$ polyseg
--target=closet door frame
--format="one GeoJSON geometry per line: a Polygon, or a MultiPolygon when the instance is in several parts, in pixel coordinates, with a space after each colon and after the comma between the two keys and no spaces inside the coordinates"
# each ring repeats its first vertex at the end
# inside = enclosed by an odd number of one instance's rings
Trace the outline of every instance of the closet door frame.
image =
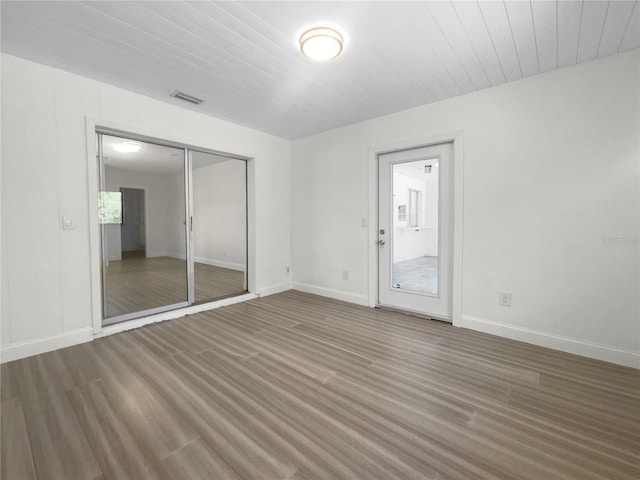
{"type": "MultiPolygon", "coordinates": [[[[124,323],[130,320],[142,320],[146,317],[166,312],[173,314],[181,310],[185,311],[196,307],[201,311],[216,307],[217,300],[195,305],[195,279],[193,235],[193,194],[191,152],[200,152],[245,162],[245,217],[246,221],[245,240],[246,256],[244,282],[247,293],[242,297],[255,296],[251,291],[255,288],[255,273],[252,266],[256,264],[256,248],[255,235],[252,228],[255,224],[255,212],[253,192],[249,187],[255,184],[253,164],[255,157],[215,150],[152,136],[134,133],[129,129],[114,128],[105,126],[100,122],[87,118],[87,158],[96,160],[88,162],[90,225],[91,251],[91,279],[93,322],[93,334],[99,337],[104,327],[116,322],[105,318],[105,310],[103,302],[105,291],[103,262],[107,259],[104,250],[104,230],[98,221],[98,193],[104,188],[104,167],[101,136],[108,135],[184,150],[185,212],[185,221],[187,277],[187,301],[179,303],[115,317],[118,323],[124,323]]],[[[150,319],[149,323],[160,320],[150,319]]],[[[182,316],[178,313],[172,316],[182,316]]]]}
{"type": "Polygon", "coordinates": [[[187,287],[188,305],[193,305],[195,302],[195,266],[194,253],[193,216],[194,209],[193,198],[193,181],[191,155],[192,148],[184,147],[185,171],[185,190],[186,200],[185,198],[186,244],[187,272],[187,287]]]}

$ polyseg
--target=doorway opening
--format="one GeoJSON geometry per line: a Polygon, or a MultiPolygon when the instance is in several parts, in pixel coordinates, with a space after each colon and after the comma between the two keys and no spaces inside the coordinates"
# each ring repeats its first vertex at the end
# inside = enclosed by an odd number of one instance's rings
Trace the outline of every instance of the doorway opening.
{"type": "Polygon", "coordinates": [[[98,213],[101,231],[102,326],[244,294],[247,290],[247,159],[197,149],[97,130],[99,189],[98,213]]]}

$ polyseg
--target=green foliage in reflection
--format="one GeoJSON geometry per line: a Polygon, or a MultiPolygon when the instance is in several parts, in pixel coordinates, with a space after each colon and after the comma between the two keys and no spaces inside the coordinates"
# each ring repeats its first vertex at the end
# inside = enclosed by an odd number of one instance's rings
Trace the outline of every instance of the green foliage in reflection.
{"type": "Polygon", "coordinates": [[[122,192],[112,192],[104,191],[100,193],[98,201],[99,211],[99,220],[101,224],[122,224],[122,192]]]}

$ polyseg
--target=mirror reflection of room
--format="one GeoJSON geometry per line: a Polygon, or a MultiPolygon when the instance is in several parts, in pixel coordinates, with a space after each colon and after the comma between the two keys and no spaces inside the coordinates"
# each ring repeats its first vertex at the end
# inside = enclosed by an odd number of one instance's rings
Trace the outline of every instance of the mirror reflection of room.
{"type": "Polygon", "coordinates": [[[121,217],[110,223],[103,222],[103,254],[107,258],[103,261],[104,317],[110,318],[187,302],[187,268],[186,264],[184,150],[107,135],[102,135],[103,172],[103,196],[114,198],[111,208],[117,208],[117,199],[121,202],[121,217]]]}
{"type": "Polygon", "coordinates": [[[246,292],[246,161],[192,151],[192,203],[188,201],[185,177],[186,173],[185,149],[177,148],[102,134],[102,191],[99,200],[103,247],[103,314],[108,323],[240,294],[246,292]],[[194,266],[188,268],[188,244],[193,250],[194,266]]]}
{"type": "Polygon", "coordinates": [[[393,271],[392,288],[422,293],[438,294],[438,192],[439,188],[438,159],[428,159],[396,164],[393,167],[393,271]]]}

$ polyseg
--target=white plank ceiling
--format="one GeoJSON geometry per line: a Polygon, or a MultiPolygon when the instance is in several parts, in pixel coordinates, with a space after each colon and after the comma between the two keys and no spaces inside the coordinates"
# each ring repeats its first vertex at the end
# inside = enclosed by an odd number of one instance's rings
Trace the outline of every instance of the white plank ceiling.
{"type": "Polygon", "coordinates": [[[525,1],[291,2],[141,1],[35,2],[1,1],[1,47],[4,52],[63,69],[283,137],[293,139],[481,89],[640,47],[640,7],[638,1],[540,0],[525,1]],[[346,35],[345,53],[336,61],[320,64],[305,60],[298,51],[297,38],[308,26],[331,25],[339,27],[346,35]],[[168,96],[177,89],[206,101],[195,107],[168,96]]]}

